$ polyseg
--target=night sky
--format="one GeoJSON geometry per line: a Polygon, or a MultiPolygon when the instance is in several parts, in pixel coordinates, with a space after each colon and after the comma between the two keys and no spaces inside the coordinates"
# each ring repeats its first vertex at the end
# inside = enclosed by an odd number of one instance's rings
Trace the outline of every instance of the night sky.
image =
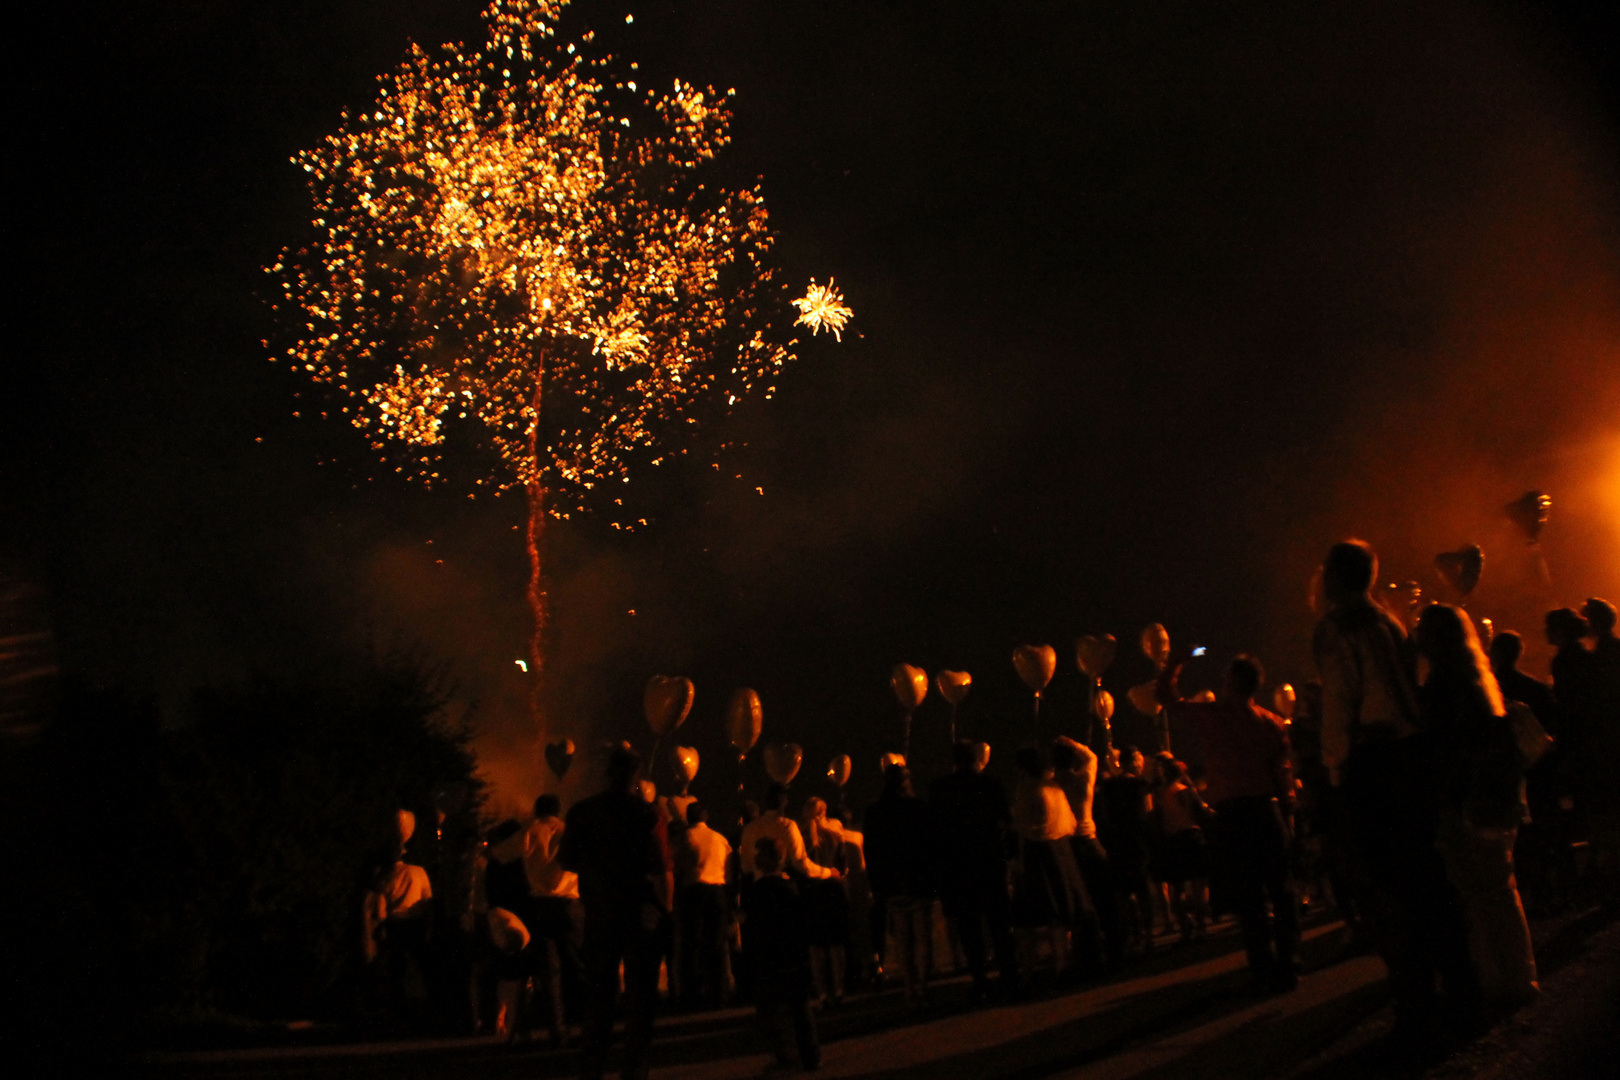
{"type": "MultiPolygon", "coordinates": [[[[672,76],[739,91],[727,178],[762,176],[788,281],[835,276],[857,314],[842,344],[815,339],[772,400],[739,407],[725,435],[747,445],[712,472],[639,478],[631,487],[653,524],[628,536],[590,519],[556,527],[549,556],[556,610],[551,738],[646,737],[639,690],[653,672],[693,676],[699,700],[684,737],[717,761],[721,710],[733,687],[754,686],[765,700],[766,740],[804,743],[808,776],[846,749],[867,781],[899,729],[886,675],[897,661],[974,673],[963,724],[1009,751],[1029,722],[1008,654],[1025,640],[1058,646],[1053,715],[1075,712],[1074,637],[1108,631],[1123,639],[1115,694],[1149,674],[1133,640],[1154,619],[1220,659],[1257,649],[1278,681],[1308,679],[1308,576],[1327,544],[1353,532],[1380,547],[1388,578],[1417,578],[1449,600],[1428,564],[1435,552],[1478,541],[1489,561],[1470,610],[1530,632],[1546,608],[1620,592],[1620,270],[1615,35],[1601,4],[1335,3],[1006,3],[744,0],[581,4],[572,14],[662,85],[672,76]],[[1530,487],[1553,494],[1543,579],[1501,507],[1530,487]]],[[[542,775],[524,712],[521,502],[416,488],[378,467],[358,431],[313,417],[310,386],[264,360],[273,329],[263,268],[308,225],[307,196],[290,155],[334,130],[408,47],[480,36],[477,2],[175,2],[44,7],[22,20],[12,81],[14,299],[0,456],[0,559],[47,591],[64,676],[158,694],[177,723],[192,688],[290,676],[358,644],[417,646],[450,663],[499,799],[526,801],[542,775]]],[[[936,698],[917,717],[921,761],[943,756],[943,713],[936,698]]]]}

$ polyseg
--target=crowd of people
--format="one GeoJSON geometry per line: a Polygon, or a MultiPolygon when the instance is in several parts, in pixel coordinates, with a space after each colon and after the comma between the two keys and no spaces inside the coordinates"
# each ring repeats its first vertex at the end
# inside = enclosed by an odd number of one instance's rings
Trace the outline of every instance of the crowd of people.
{"type": "MultiPolygon", "coordinates": [[[[1620,739],[1620,649],[1613,606],[1599,599],[1548,614],[1545,634],[1557,650],[1549,685],[1517,669],[1523,639],[1507,630],[1484,642],[1466,610],[1443,604],[1392,614],[1373,597],[1377,558],[1364,542],[1336,544],[1322,564],[1327,606],[1312,643],[1320,680],[1304,687],[1291,722],[1255,703],[1266,673],[1255,656],[1236,656],[1217,694],[1184,698],[1179,683],[1188,652],[1169,654],[1154,689],[1166,730],[1192,732],[1202,758],[1192,770],[1166,748],[1096,747],[1065,737],[1016,749],[1012,790],[986,770],[988,746],[963,740],[953,747],[953,771],[917,792],[905,763],[887,765],[880,797],[859,816],[811,796],[792,813],[788,788],[774,782],[730,830],[711,827],[708,808],[687,794],[655,798],[635,750],[623,744],[608,755],[605,789],[563,812],[555,795],[540,796],[531,821],[505,820],[488,833],[472,907],[486,960],[475,969],[474,1009],[514,1041],[543,1026],[558,1046],[579,1030],[584,1078],[603,1075],[616,1009],[624,1010],[623,1076],[644,1076],[661,989],[676,1006],[698,1010],[748,1000],[781,1067],[818,1067],[817,1013],[838,1006],[851,985],[899,984],[908,1002],[927,1001],[941,942],[971,977],[970,1001],[1013,1000],[1105,975],[1169,942],[1198,943],[1219,911],[1235,917],[1254,994],[1290,993],[1300,979],[1300,893],[1327,899],[1389,968],[1399,1042],[1421,1049],[1448,1045],[1538,993],[1536,966],[1515,863],[1535,906],[1567,904],[1576,879],[1594,881],[1605,904],[1620,902],[1620,818],[1601,781],[1620,739]]],[[[368,907],[367,938],[383,959],[421,946],[411,920],[432,893],[425,876],[401,860],[381,877],[368,907]]]]}

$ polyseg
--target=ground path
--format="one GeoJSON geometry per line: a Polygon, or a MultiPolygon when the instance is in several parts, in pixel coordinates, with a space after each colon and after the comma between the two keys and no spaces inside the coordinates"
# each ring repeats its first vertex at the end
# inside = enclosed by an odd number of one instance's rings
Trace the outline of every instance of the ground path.
{"type": "MultiPolygon", "coordinates": [[[[1179,1080],[1288,1077],[1298,1080],[1346,1080],[1423,1075],[1418,1068],[1397,1068],[1384,1058],[1378,1038],[1389,1024],[1383,965],[1374,956],[1344,956],[1341,924],[1322,921],[1308,929],[1303,950],[1308,971],[1293,994],[1257,998],[1245,992],[1247,974],[1234,934],[1223,932],[1201,946],[1160,955],[1115,979],[1017,1004],[968,1009],[965,979],[938,985],[930,1005],[910,1008],[894,992],[857,998],[822,1018],[823,1076],[867,1080],[970,1078],[974,1080],[1179,1080]]],[[[1620,927],[1593,914],[1537,926],[1538,950],[1543,957],[1546,998],[1434,1072],[1434,1077],[1499,1076],[1581,1079],[1584,1061],[1613,1048],[1620,1022],[1620,927]]],[[[307,1046],[157,1055],[144,1059],[153,1075],[194,1078],[287,1076],[545,1078],[572,1076],[577,1056],[535,1047],[509,1048],[486,1039],[445,1039],[335,1046],[307,1046]]],[[[729,1009],[714,1013],[660,1018],[653,1060],[653,1080],[741,1080],[759,1075],[769,1061],[755,1039],[749,1010],[729,1009]]]]}

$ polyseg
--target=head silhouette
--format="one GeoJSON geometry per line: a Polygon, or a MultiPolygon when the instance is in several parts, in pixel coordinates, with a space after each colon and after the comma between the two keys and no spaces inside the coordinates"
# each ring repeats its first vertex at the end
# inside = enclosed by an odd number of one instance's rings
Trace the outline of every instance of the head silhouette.
{"type": "Polygon", "coordinates": [[[1264,681],[1264,668],[1258,659],[1250,655],[1240,654],[1230,663],[1226,676],[1224,688],[1230,700],[1241,702],[1251,701],[1264,681]]]}
{"type": "Polygon", "coordinates": [[[1067,742],[1062,740],[1054,740],[1049,751],[1053,765],[1058,770],[1071,770],[1077,767],[1079,763],[1079,755],[1075,748],[1067,742]]]}
{"type": "Polygon", "coordinates": [[[784,810],[787,802],[787,790],[785,786],[773,780],[766,788],[762,802],[763,809],[767,812],[780,812],[784,810]]]}
{"type": "Polygon", "coordinates": [[[1589,625],[1581,615],[1572,609],[1567,607],[1549,611],[1545,617],[1545,632],[1548,643],[1561,650],[1578,645],[1589,631],[1589,625]]]}
{"type": "Polygon", "coordinates": [[[1045,776],[1046,768],[1046,760],[1039,747],[1021,747],[1015,752],[1014,759],[1015,766],[1024,774],[1035,779],[1040,779],[1045,776]]]}
{"type": "Polygon", "coordinates": [[[1335,545],[1327,553],[1322,565],[1323,589],[1330,603],[1337,608],[1367,597],[1377,576],[1378,562],[1373,549],[1364,541],[1351,539],[1335,545]]]}
{"type": "Polygon", "coordinates": [[[1523,652],[1523,639],[1516,631],[1506,630],[1498,633],[1494,636],[1488,650],[1493,669],[1500,673],[1515,670],[1523,652]]]}
{"type": "Polygon", "coordinates": [[[891,764],[883,772],[883,798],[898,798],[911,794],[909,771],[906,766],[898,764],[891,764]]]}
{"type": "Polygon", "coordinates": [[[538,796],[533,805],[533,811],[536,818],[556,817],[560,813],[561,805],[558,795],[548,793],[538,796]]]}
{"type": "Polygon", "coordinates": [[[1600,639],[1614,635],[1617,618],[1616,606],[1601,598],[1593,597],[1586,600],[1582,609],[1582,613],[1589,624],[1592,635],[1600,639]]]}
{"type": "Polygon", "coordinates": [[[635,789],[641,767],[641,759],[634,749],[625,742],[614,748],[609,756],[606,770],[608,785],[611,790],[629,793],[635,789]]]}
{"type": "Polygon", "coordinates": [[[781,871],[783,863],[780,851],[775,840],[768,837],[762,837],[756,841],[753,861],[757,873],[768,876],[776,874],[781,871]]]}

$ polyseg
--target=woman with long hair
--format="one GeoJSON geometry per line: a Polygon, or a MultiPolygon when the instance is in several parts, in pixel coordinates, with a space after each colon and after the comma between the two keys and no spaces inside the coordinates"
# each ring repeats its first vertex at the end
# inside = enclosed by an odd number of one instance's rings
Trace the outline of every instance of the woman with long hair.
{"type": "Polygon", "coordinates": [[[1434,740],[1439,768],[1440,829],[1437,843],[1453,886],[1461,896],[1472,958],[1487,1002],[1502,1008],[1523,1004],[1539,991],[1533,948],[1514,874],[1513,847],[1526,814],[1523,792],[1524,762],[1496,680],[1468,613],[1450,605],[1430,604],[1419,616],[1414,640],[1429,672],[1418,693],[1425,727],[1434,740]]]}

